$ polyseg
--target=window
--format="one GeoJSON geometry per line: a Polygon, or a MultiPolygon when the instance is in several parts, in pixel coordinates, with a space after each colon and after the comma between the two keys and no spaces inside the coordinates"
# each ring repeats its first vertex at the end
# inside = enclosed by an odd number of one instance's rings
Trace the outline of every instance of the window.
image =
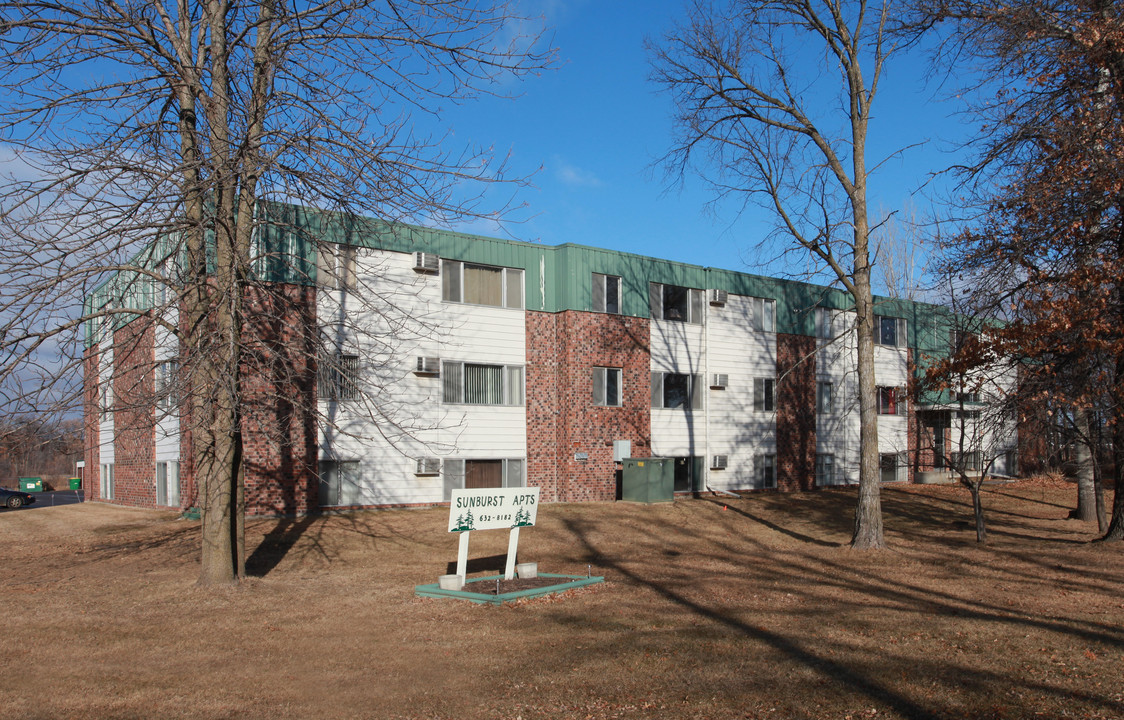
{"type": "Polygon", "coordinates": [[[178,397],[176,391],[175,383],[178,372],[178,363],[171,361],[157,364],[155,371],[155,390],[157,406],[165,410],[174,409],[178,403],[178,397]]]}
{"type": "Polygon", "coordinates": [[[876,315],[874,319],[875,344],[893,347],[906,347],[908,338],[906,320],[902,318],[885,317],[876,315]]]}
{"type": "Polygon", "coordinates": [[[524,459],[467,459],[447,458],[443,463],[444,500],[449,502],[453,489],[516,487],[525,487],[524,459]]]}
{"type": "Polygon", "coordinates": [[[100,496],[102,499],[111,500],[115,498],[114,473],[114,464],[100,464],[100,496]]]}
{"type": "Polygon", "coordinates": [[[333,356],[326,355],[321,357],[318,368],[318,389],[320,399],[335,400],[354,400],[359,398],[358,382],[359,370],[359,356],[350,354],[337,354],[333,356]]]}
{"type": "Polygon", "coordinates": [[[618,407],[622,406],[622,394],[621,390],[622,368],[610,368],[594,367],[593,372],[593,404],[599,406],[618,407]]]}
{"type": "Polygon", "coordinates": [[[775,409],[775,379],[771,378],[756,378],[754,381],[754,407],[757,412],[773,412],[775,409]]]}
{"type": "Polygon", "coordinates": [[[443,402],[455,404],[494,405],[519,406],[523,404],[524,397],[523,376],[523,368],[519,366],[508,366],[446,361],[442,363],[443,402]]]}
{"type": "Polygon", "coordinates": [[[824,486],[836,485],[835,459],[833,454],[825,454],[821,453],[816,455],[815,477],[817,485],[824,486]]]}
{"type": "Polygon", "coordinates": [[[776,456],[773,454],[758,454],[755,458],[755,463],[758,487],[764,489],[776,487],[776,456]]]}
{"type": "Polygon", "coordinates": [[[674,373],[653,372],[651,380],[651,403],[653,408],[679,408],[702,409],[702,395],[703,379],[701,375],[693,375],[674,373]]]}
{"type": "Polygon", "coordinates": [[[321,506],[348,506],[361,504],[361,484],[360,465],[359,461],[321,460],[319,464],[319,498],[321,506]]]}
{"type": "Polygon", "coordinates": [[[980,396],[979,392],[957,392],[955,395],[955,401],[959,403],[961,402],[966,403],[976,403],[980,402],[980,396]]]}
{"type": "Polygon", "coordinates": [[[815,311],[816,337],[826,340],[834,339],[836,336],[834,324],[835,316],[835,310],[828,308],[816,307],[815,311]]]}
{"type": "Polygon", "coordinates": [[[752,322],[753,329],[757,331],[771,332],[775,332],[776,328],[776,301],[771,299],[757,298],[750,298],[753,317],[752,322]]]}
{"type": "Polygon", "coordinates": [[[902,475],[905,468],[904,464],[898,454],[881,454],[880,457],[881,482],[885,483],[892,482],[896,482],[902,479],[902,475]]]}
{"type": "Polygon", "coordinates": [[[156,485],[157,505],[180,507],[180,488],[179,461],[156,462],[156,485]]]}
{"type": "Polygon", "coordinates": [[[878,412],[882,415],[907,415],[907,405],[905,397],[905,392],[903,388],[887,387],[878,387],[878,412]]]}
{"type": "Polygon", "coordinates": [[[817,382],[817,412],[820,414],[832,414],[834,407],[833,382],[817,382]]]}
{"type": "Polygon", "coordinates": [[[519,269],[471,264],[458,261],[442,260],[442,284],[443,300],[451,302],[519,309],[523,308],[523,270],[519,269]]]}
{"type": "Polygon", "coordinates": [[[592,278],[592,311],[614,314],[619,314],[621,310],[621,278],[616,276],[593,273],[592,278]]]}
{"type": "Polygon", "coordinates": [[[950,458],[953,468],[964,471],[976,471],[980,470],[981,464],[981,455],[979,451],[971,451],[962,453],[956,452],[950,453],[950,458]]]}
{"type": "Polygon", "coordinates": [[[704,322],[705,294],[703,290],[656,283],[650,283],[649,293],[651,318],[701,324],[704,322]]]}
{"type": "Polygon", "coordinates": [[[356,290],[356,247],[325,242],[317,248],[317,283],[326,288],[352,291],[356,290]]]}

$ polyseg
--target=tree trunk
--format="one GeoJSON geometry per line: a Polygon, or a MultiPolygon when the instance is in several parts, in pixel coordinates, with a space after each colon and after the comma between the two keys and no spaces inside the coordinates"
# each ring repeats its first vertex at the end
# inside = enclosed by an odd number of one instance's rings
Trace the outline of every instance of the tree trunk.
{"type": "Polygon", "coordinates": [[[974,517],[977,540],[978,543],[983,544],[987,543],[986,529],[981,497],[982,473],[980,479],[969,483],[973,504],[974,517]]]}
{"type": "Polygon", "coordinates": [[[1094,480],[1094,465],[1095,449],[1091,438],[1089,418],[1086,409],[1076,410],[1075,422],[1077,426],[1078,438],[1075,448],[1075,453],[1078,493],[1077,509],[1070,513],[1070,517],[1089,522],[1097,518],[1095,485],[1094,480]]]}
{"type": "MultiPolygon", "coordinates": [[[[879,469],[877,396],[874,373],[873,304],[871,300],[864,301],[856,299],[856,321],[860,418],[860,444],[859,497],[855,512],[854,531],[850,547],[857,549],[884,548],[883,526],[880,499],[880,476],[879,469]]],[[[870,290],[868,273],[866,287],[868,299],[870,290]]]]}

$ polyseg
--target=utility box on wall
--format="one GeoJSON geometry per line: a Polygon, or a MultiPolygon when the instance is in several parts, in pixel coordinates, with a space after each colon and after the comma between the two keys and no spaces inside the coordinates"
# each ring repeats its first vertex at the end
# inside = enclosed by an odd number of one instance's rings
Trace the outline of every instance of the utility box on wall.
{"type": "Polygon", "coordinates": [[[647,503],[664,502],[674,501],[674,460],[667,458],[628,458],[623,461],[621,500],[647,503]]]}

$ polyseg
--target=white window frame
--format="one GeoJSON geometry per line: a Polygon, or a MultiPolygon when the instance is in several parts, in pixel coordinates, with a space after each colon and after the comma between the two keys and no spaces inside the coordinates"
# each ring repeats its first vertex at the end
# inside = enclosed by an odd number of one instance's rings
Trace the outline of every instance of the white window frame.
{"type": "Polygon", "coordinates": [[[524,405],[525,388],[524,366],[479,362],[442,360],[442,403],[448,404],[497,407],[502,406],[515,407],[524,405]],[[499,369],[502,387],[500,389],[501,402],[473,402],[466,400],[465,373],[465,366],[499,369]]]}
{"type": "Polygon", "coordinates": [[[824,415],[833,414],[835,409],[834,387],[834,383],[830,381],[817,381],[817,396],[816,400],[817,406],[817,413],[824,415]]]}
{"type": "Polygon", "coordinates": [[[322,506],[333,507],[342,507],[360,505],[362,493],[362,468],[359,460],[349,459],[322,458],[319,462],[318,475],[321,486],[320,495],[320,502],[322,506]],[[325,485],[328,492],[335,491],[335,498],[330,497],[325,500],[325,485]],[[345,488],[342,480],[348,478],[348,484],[345,488]]]}
{"type": "Polygon", "coordinates": [[[696,374],[664,372],[651,372],[651,408],[658,408],[692,410],[702,409],[702,398],[705,379],[702,375],[696,374]],[[687,380],[687,400],[684,405],[667,407],[666,402],[666,379],[668,375],[677,376],[685,376],[687,380]]]}
{"type": "Polygon", "coordinates": [[[757,412],[771,413],[776,411],[776,382],[775,378],[754,378],[754,393],[753,397],[754,409],[757,412]]]}
{"type": "Polygon", "coordinates": [[[876,345],[887,347],[907,348],[908,344],[908,328],[906,319],[886,316],[874,315],[874,341],[876,345]],[[883,320],[894,320],[895,335],[894,342],[887,342],[883,332],[883,320]]]}
{"type": "Polygon", "coordinates": [[[179,370],[178,362],[169,360],[158,363],[155,369],[154,378],[154,385],[157,407],[166,411],[173,410],[178,406],[177,377],[179,370]]]}
{"type": "Polygon", "coordinates": [[[908,413],[908,401],[905,388],[890,386],[876,386],[877,398],[877,407],[878,415],[883,416],[906,416],[908,413]],[[883,402],[884,396],[884,391],[889,391],[893,393],[894,407],[893,413],[887,410],[887,405],[883,402]]]}
{"type": "Polygon", "coordinates": [[[832,486],[837,484],[836,476],[837,470],[835,459],[835,455],[831,453],[817,453],[816,457],[815,474],[815,481],[817,486],[832,486]]]}
{"type": "Polygon", "coordinates": [[[594,272],[592,276],[592,311],[610,314],[622,314],[622,278],[619,276],[603,274],[594,272]],[[616,309],[611,309],[614,305],[616,309]]]}
{"type": "Polygon", "coordinates": [[[603,407],[621,407],[623,403],[623,368],[593,367],[593,405],[603,407]],[[615,397],[610,397],[610,388],[614,385],[609,381],[615,378],[615,397]]]}
{"type": "Polygon", "coordinates": [[[156,461],[156,505],[172,507],[180,507],[181,487],[179,468],[179,461],[156,461]]]}
{"type": "Polygon", "coordinates": [[[653,319],[696,324],[703,324],[705,320],[706,306],[706,294],[704,290],[669,284],[650,282],[649,289],[650,315],[653,319]],[[687,292],[686,303],[687,317],[667,317],[665,311],[665,299],[668,288],[687,292]]]}
{"type": "Polygon", "coordinates": [[[903,453],[879,453],[879,477],[881,482],[902,482],[905,478],[902,476],[907,469],[903,453]],[[887,472],[886,461],[892,457],[894,463],[893,474],[893,479],[888,481],[885,477],[885,473],[887,472]]]}
{"type": "Polygon", "coordinates": [[[441,263],[442,287],[442,299],[447,302],[488,307],[501,307],[511,309],[524,309],[524,269],[442,259],[441,263]],[[464,271],[466,267],[486,270],[499,271],[500,285],[500,304],[471,302],[465,301],[465,292],[464,271]]]}
{"type": "Polygon", "coordinates": [[[777,478],[776,457],[776,453],[762,453],[755,455],[754,473],[757,486],[762,489],[775,489],[777,486],[777,478]]]}
{"type": "Polygon", "coordinates": [[[836,315],[836,311],[833,308],[815,307],[816,337],[823,340],[833,340],[836,336],[834,324],[836,315]]]}
{"type": "Polygon", "coordinates": [[[762,332],[776,332],[776,300],[765,298],[754,297],[750,299],[752,311],[752,326],[755,331],[762,332]]]}
{"type": "Polygon", "coordinates": [[[477,461],[491,461],[500,460],[502,464],[501,476],[504,488],[519,487],[526,487],[526,458],[465,458],[445,458],[442,463],[443,493],[443,502],[451,501],[451,491],[464,488],[466,473],[466,462],[477,461]]]}
{"type": "Polygon", "coordinates": [[[115,499],[115,490],[114,463],[100,464],[99,489],[100,499],[111,500],[115,499]]]}

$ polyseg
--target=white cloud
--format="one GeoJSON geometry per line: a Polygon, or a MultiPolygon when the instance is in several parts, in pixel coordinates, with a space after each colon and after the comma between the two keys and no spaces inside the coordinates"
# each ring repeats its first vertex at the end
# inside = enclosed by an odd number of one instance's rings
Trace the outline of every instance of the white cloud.
{"type": "Polygon", "coordinates": [[[582,169],[564,161],[556,156],[554,160],[554,175],[557,180],[566,185],[573,187],[582,187],[595,188],[600,187],[605,183],[592,172],[582,169]]]}

